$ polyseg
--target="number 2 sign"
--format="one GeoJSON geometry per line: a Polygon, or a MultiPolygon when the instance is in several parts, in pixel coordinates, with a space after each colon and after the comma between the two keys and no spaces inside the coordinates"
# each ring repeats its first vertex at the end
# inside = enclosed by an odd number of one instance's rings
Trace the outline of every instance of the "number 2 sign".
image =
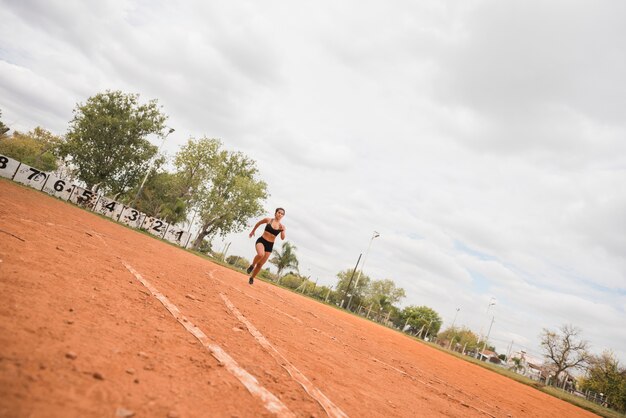
{"type": "Polygon", "coordinates": [[[152,217],[148,217],[140,228],[143,229],[154,235],[162,238],[169,224],[157,218],[152,217]]]}

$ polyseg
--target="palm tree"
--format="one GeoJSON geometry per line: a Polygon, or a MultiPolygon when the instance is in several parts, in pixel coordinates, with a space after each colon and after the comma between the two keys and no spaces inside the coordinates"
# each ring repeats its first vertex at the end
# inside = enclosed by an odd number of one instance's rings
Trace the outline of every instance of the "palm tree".
{"type": "Polygon", "coordinates": [[[298,262],[297,257],[295,253],[296,247],[288,242],[285,242],[282,247],[281,252],[277,250],[273,250],[274,256],[272,259],[268,260],[277,267],[277,271],[278,283],[280,283],[281,275],[282,271],[286,269],[291,268],[298,270],[298,262]]]}

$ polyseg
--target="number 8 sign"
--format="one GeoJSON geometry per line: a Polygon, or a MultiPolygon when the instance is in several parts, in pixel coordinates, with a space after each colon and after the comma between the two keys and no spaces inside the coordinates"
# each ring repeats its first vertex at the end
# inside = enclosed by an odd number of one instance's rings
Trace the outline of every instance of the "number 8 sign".
{"type": "Polygon", "coordinates": [[[20,165],[20,162],[12,159],[3,155],[0,155],[0,176],[7,178],[12,179],[15,173],[20,165]]]}

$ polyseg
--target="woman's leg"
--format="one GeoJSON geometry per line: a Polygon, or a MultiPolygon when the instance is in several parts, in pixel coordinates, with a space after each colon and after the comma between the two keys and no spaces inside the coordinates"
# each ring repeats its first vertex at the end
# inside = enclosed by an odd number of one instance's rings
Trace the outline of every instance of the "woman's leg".
{"type": "Polygon", "coordinates": [[[255,249],[257,253],[254,258],[250,266],[248,267],[247,272],[250,273],[254,268],[263,258],[265,254],[265,252],[263,244],[257,242],[255,245],[255,249]]]}
{"type": "MultiPolygon", "coordinates": [[[[261,259],[256,265],[253,271],[251,276],[252,278],[256,277],[256,276],[263,266],[270,256],[272,252],[264,252],[264,254],[261,259]]],[[[257,250],[258,252],[258,248],[257,246],[257,250]]]]}

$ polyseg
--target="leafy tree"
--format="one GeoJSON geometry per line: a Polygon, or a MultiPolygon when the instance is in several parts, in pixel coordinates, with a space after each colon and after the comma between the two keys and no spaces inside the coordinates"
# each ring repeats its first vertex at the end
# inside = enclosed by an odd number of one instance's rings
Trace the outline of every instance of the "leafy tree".
{"type": "Polygon", "coordinates": [[[451,347],[455,347],[456,344],[459,344],[463,347],[465,347],[466,351],[474,351],[478,346],[478,337],[470,330],[467,328],[451,327],[438,334],[439,340],[446,340],[452,342],[451,347]]]}
{"type": "Polygon", "coordinates": [[[424,338],[428,336],[437,334],[442,324],[442,319],[436,311],[426,306],[415,306],[411,305],[402,310],[402,317],[409,327],[409,331],[415,333],[421,332],[420,336],[424,338]]]}
{"type": "Polygon", "coordinates": [[[392,306],[406,296],[404,289],[396,287],[395,283],[390,278],[385,280],[372,280],[365,291],[365,305],[373,305],[372,309],[378,311],[382,310],[386,312],[390,311],[392,306]]]}
{"type": "Polygon", "coordinates": [[[89,188],[100,187],[107,192],[118,195],[138,184],[148,168],[150,160],[156,155],[158,149],[147,140],[147,135],[158,134],[163,130],[166,117],[157,105],[157,100],[152,100],[145,104],[138,103],[139,95],[107,90],[89,98],[85,104],[78,104],[74,111],[74,116],[67,134],[67,141],[61,146],[62,156],[67,157],[75,169],[77,177],[86,183],[89,188]]]}
{"type": "Polygon", "coordinates": [[[620,367],[619,363],[614,354],[610,351],[604,351],[600,356],[591,356],[589,360],[589,366],[587,369],[587,375],[583,378],[581,387],[584,391],[589,390],[598,393],[602,393],[606,395],[611,407],[621,412],[626,412],[626,369],[620,367]]]}
{"type": "Polygon", "coordinates": [[[40,127],[38,127],[33,130],[25,134],[15,131],[12,136],[0,136],[0,154],[6,155],[26,164],[45,171],[55,171],[59,165],[59,161],[57,153],[58,147],[63,139],[40,127]]]}
{"type": "Polygon", "coordinates": [[[201,183],[191,199],[198,212],[201,223],[199,234],[193,244],[193,248],[197,247],[205,237],[212,237],[219,233],[222,237],[229,233],[239,232],[245,228],[250,218],[260,215],[264,211],[261,202],[267,198],[266,183],[256,179],[258,171],[253,160],[238,152],[228,152],[224,151],[219,153],[212,163],[211,172],[208,176],[208,182],[201,183]]]}
{"type": "Polygon", "coordinates": [[[159,172],[149,176],[138,199],[135,202],[134,197],[137,193],[138,187],[130,190],[127,194],[126,203],[132,201],[135,208],[151,216],[167,220],[170,223],[179,223],[186,219],[187,213],[187,204],[180,196],[181,185],[180,184],[180,178],[175,174],[164,172],[159,172]]]}
{"type": "Polygon", "coordinates": [[[243,257],[242,257],[235,255],[231,255],[226,258],[226,262],[229,264],[234,266],[240,269],[244,270],[251,264],[248,260],[243,257]]]}
{"type": "Polygon", "coordinates": [[[278,281],[280,284],[281,278],[281,273],[286,269],[292,268],[297,271],[299,262],[295,253],[296,247],[290,243],[286,241],[282,246],[281,251],[275,250],[273,252],[274,257],[268,261],[273,264],[277,267],[277,273],[278,281]]]}
{"type": "Polygon", "coordinates": [[[357,271],[353,278],[354,269],[348,269],[337,273],[338,282],[335,286],[338,295],[340,295],[341,299],[348,299],[352,293],[352,306],[358,306],[363,301],[371,280],[365,273],[361,273],[358,283],[355,284],[358,271],[357,271]],[[349,282],[352,277],[352,283],[349,282]],[[348,284],[351,287],[348,289],[348,284]]]}
{"type": "Polygon", "coordinates": [[[562,373],[570,369],[583,368],[589,359],[588,348],[588,342],[579,338],[581,330],[571,325],[562,325],[559,333],[544,328],[540,336],[541,339],[540,344],[549,363],[554,364],[556,381],[562,373]]]}
{"type": "MultiPolygon", "coordinates": [[[[6,133],[11,129],[7,126],[0,120],[0,138],[4,137],[6,134],[6,133]]],[[[2,114],[1,108],[0,111],[0,118],[2,114]]]]}
{"type": "Polygon", "coordinates": [[[191,205],[197,203],[210,189],[217,174],[219,165],[222,164],[228,153],[220,148],[223,146],[219,140],[205,137],[198,140],[191,137],[175,156],[174,163],[179,180],[180,188],[178,192],[180,197],[191,205]]]}
{"type": "Polygon", "coordinates": [[[297,288],[303,283],[304,279],[298,275],[293,273],[289,273],[284,276],[279,278],[279,280],[282,285],[291,289],[295,289],[297,288]]]}

